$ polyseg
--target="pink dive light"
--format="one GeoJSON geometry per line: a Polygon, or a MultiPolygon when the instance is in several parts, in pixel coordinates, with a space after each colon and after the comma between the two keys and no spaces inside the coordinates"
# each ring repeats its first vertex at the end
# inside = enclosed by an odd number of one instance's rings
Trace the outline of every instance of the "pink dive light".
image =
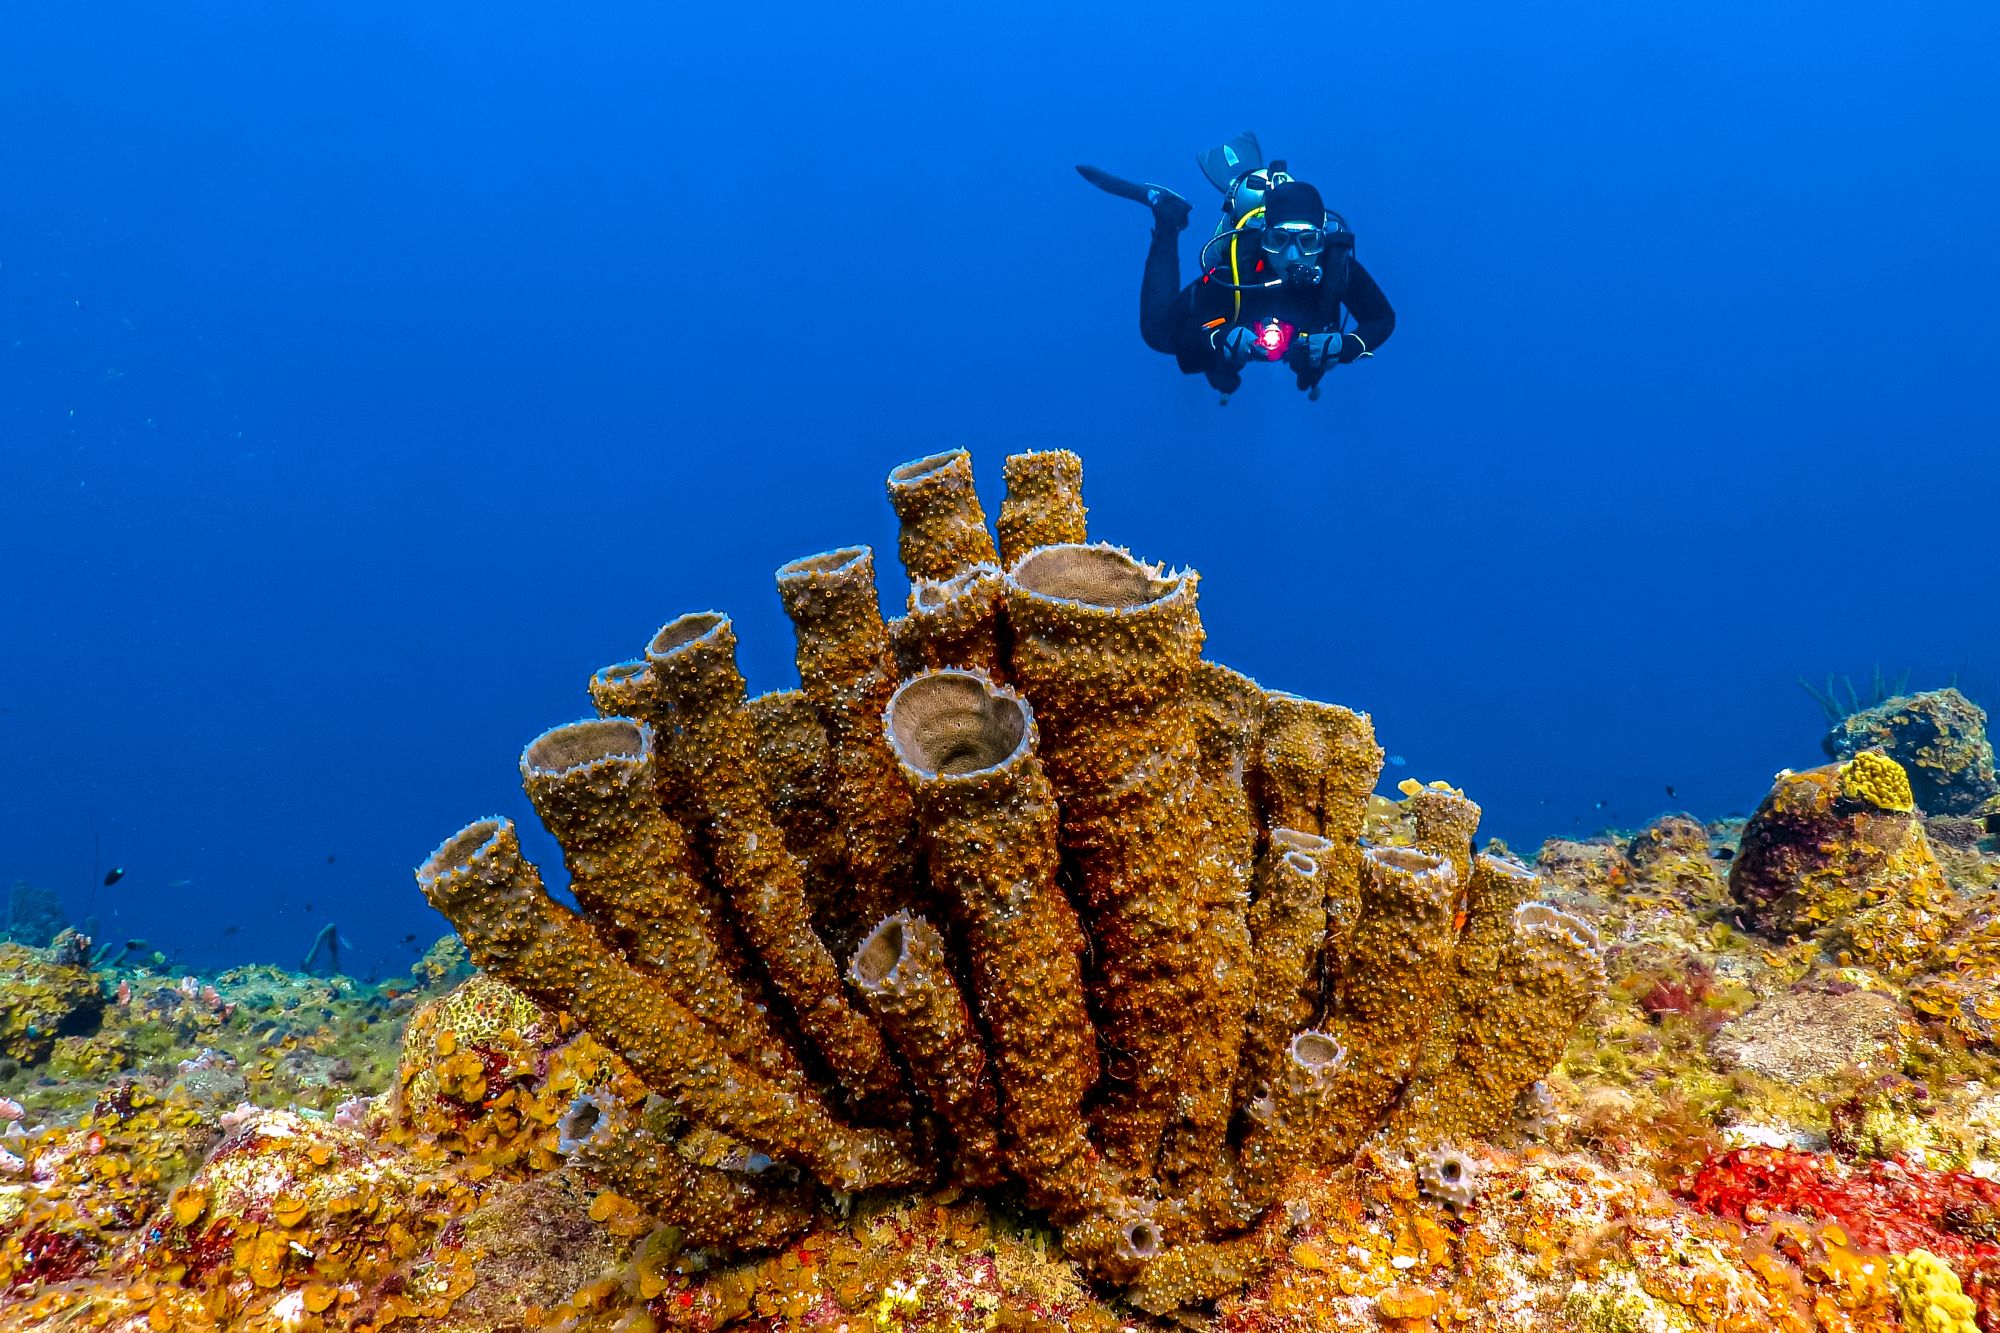
{"type": "Polygon", "coordinates": [[[1296,333],[1296,327],[1272,317],[1264,323],[1258,332],[1258,343],[1267,360],[1273,362],[1283,359],[1296,333]]]}

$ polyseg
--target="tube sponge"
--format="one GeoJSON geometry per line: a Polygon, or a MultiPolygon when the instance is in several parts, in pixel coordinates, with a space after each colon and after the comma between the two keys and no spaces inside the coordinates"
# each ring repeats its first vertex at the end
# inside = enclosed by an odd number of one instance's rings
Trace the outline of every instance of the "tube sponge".
{"type": "Polygon", "coordinates": [[[1344,1156],[1380,1121],[1396,1097],[1425,1040],[1447,987],[1454,936],[1452,918],[1458,895],[1457,875],[1449,860],[1408,848],[1372,847],[1363,851],[1360,905],[1348,955],[1334,986],[1328,1028],[1354,1056],[1327,1120],[1325,1135],[1315,1147],[1315,1161],[1344,1156]]]}
{"type": "Polygon", "coordinates": [[[887,1121],[908,1112],[901,1078],[878,1028],[849,1002],[835,961],[813,929],[801,871],[770,811],[757,760],[757,734],[745,706],[743,681],[735,664],[733,631],[727,617],[699,612],[671,622],[656,635],[647,652],[658,694],[673,712],[677,730],[669,753],[694,816],[707,835],[707,853],[741,928],[807,1037],[814,1043],[847,1091],[887,1121]]]}
{"type": "Polygon", "coordinates": [[[1513,909],[1508,938],[1483,990],[1462,1000],[1454,1057],[1440,1068],[1424,1070],[1409,1089],[1395,1122],[1398,1129],[1412,1137],[1465,1141],[1490,1135],[1506,1124],[1520,1096],[1555,1064],[1573,1030],[1605,985],[1600,942],[1586,923],[1539,902],[1528,902],[1513,909]]]}
{"type": "Polygon", "coordinates": [[[1403,804],[1412,815],[1414,826],[1414,844],[1418,849],[1451,860],[1462,888],[1469,886],[1471,880],[1473,844],[1482,810],[1460,791],[1439,782],[1410,792],[1403,804]]]}
{"type": "Polygon", "coordinates": [[[1007,457],[1002,467],[1006,489],[998,521],[1000,559],[1009,567],[1036,546],[1084,543],[1087,539],[1086,510],[1082,500],[1082,459],[1068,450],[1026,452],[1007,457]]]}
{"type": "Polygon", "coordinates": [[[520,763],[524,787],[539,816],[562,848],[578,905],[632,961],[653,974],[714,1031],[729,1053],[781,1082],[803,1087],[804,1074],[790,1050],[741,988],[721,942],[729,929],[708,889],[683,871],[687,853],[683,830],[652,803],[651,739],[643,725],[623,717],[578,722],[551,729],[525,747],[520,763]]]}
{"type": "Polygon", "coordinates": [[[865,547],[850,547],[796,560],[778,569],[776,578],[781,601],[795,628],[797,663],[805,693],[824,730],[831,753],[833,783],[826,799],[841,821],[847,887],[860,917],[871,924],[916,903],[910,798],[882,732],[880,717],[897,684],[897,673],[876,591],[871,552],[865,547]]]}
{"type": "Polygon", "coordinates": [[[911,787],[934,888],[955,908],[981,1018],[990,1037],[1008,1160],[1035,1200],[1063,1226],[1104,1208],[1111,1194],[1084,1128],[1082,1101],[1098,1075],[1093,1029],[1086,1011],[1081,966],[1084,939],[1074,911],[1055,882],[1057,812],[1053,794],[1036,756],[1038,737],[1034,712],[1018,694],[974,672],[952,669],[920,674],[901,685],[885,714],[885,729],[911,787]]]}
{"type": "Polygon", "coordinates": [[[1186,686],[1202,640],[1193,573],[1168,573],[1110,545],[1038,547],[1011,569],[1006,583],[1015,680],[1033,704],[1042,736],[1041,758],[1060,804],[1062,849],[1076,859],[1100,979],[1094,997],[1104,1018],[1100,1036],[1118,1057],[1098,1116],[1105,1152],[1115,1163],[1143,1174],[1152,1173],[1171,1114],[1181,1050],[1192,1025],[1195,943],[1202,889],[1198,880],[1207,832],[1198,807],[1196,754],[1186,686]]]}
{"type": "Polygon", "coordinates": [[[795,1171],[768,1162],[758,1171],[719,1168],[694,1163],[644,1125],[636,1109],[604,1088],[580,1096],[560,1124],[564,1146],[577,1164],[606,1187],[629,1198],[659,1219],[681,1229],[684,1244],[729,1252],[771,1248],[808,1229],[814,1220],[812,1189],[795,1171]]]}
{"type": "Polygon", "coordinates": [[[906,615],[891,627],[898,665],[906,676],[928,669],[951,667],[980,670],[998,682],[1006,679],[1000,643],[1001,610],[1004,599],[1004,575],[997,565],[979,562],[944,580],[918,580],[911,589],[906,615]]]}
{"type": "Polygon", "coordinates": [[[1325,894],[1320,882],[1320,859],[1332,845],[1315,835],[1277,828],[1258,867],[1255,898],[1248,917],[1257,964],[1252,1005],[1235,1080],[1235,1103],[1245,1106],[1267,1093],[1285,1046],[1293,1035],[1311,1024],[1319,1005],[1322,984],[1317,973],[1321,944],[1327,933],[1325,894]]]}
{"type": "Polygon", "coordinates": [[[887,480],[890,503],[901,522],[898,553],[911,581],[947,579],[976,563],[997,563],[998,556],[974,487],[970,455],[961,448],[916,459],[893,468],[887,480]]]}
{"type": "Polygon", "coordinates": [[[981,1187],[998,1183],[1002,1156],[997,1136],[997,1103],[983,1045],[949,967],[941,936],[922,917],[900,912],[885,919],[862,942],[849,963],[848,976],[908,1064],[917,1085],[950,1128],[958,1143],[959,1175],[966,1185],[981,1187]]]}
{"type": "Polygon", "coordinates": [[[649,977],[628,965],[598,939],[575,914],[548,898],[537,869],[522,856],[512,822],[496,817],[474,822],[441,845],[416,872],[426,899],[452,922],[478,965],[546,1007],[569,1013],[588,1031],[619,1053],[648,1086],[676,1098],[690,1113],[779,1158],[804,1164],[828,1182],[847,1190],[915,1183],[926,1175],[893,1134],[851,1129],[833,1118],[811,1089],[784,1089],[729,1056],[704,1023],[649,977]]]}

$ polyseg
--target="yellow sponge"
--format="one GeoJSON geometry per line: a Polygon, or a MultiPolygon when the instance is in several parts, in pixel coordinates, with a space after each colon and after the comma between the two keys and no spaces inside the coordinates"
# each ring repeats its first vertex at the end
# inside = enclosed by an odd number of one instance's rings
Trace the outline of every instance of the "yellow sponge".
{"type": "Polygon", "coordinates": [[[1905,1325],[1918,1333],[1976,1333],[1974,1302],[1964,1294],[1957,1276],[1939,1257],[1928,1251],[1919,1249],[1895,1258],[1892,1267],[1892,1277],[1899,1295],[1905,1325]]]}
{"type": "Polygon", "coordinates": [[[1840,776],[1842,794],[1849,798],[1864,801],[1884,810],[1896,812],[1911,812],[1915,807],[1913,791],[1906,770],[1893,759],[1878,751],[1865,751],[1857,755],[1842,768],[1840,776]]]}

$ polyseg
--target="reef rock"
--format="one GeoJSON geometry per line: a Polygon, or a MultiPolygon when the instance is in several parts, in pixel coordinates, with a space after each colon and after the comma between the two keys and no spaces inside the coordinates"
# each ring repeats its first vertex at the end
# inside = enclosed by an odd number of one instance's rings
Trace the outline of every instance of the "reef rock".
{"type": "Polygon", "coordinates": [[[2000,793],[2000,779],[1996,778],[1994,749],[1987,733],[1987,713],[1953,687],[1894,698],[1846,717],[1831,729],[1823,743],[1828,755],[1843,760],[1875,748],[1898,762],[1907,772],[1916,805],[1928,814],[1972,814],[2000,793]]]}
{"type": "Polygon", "coordinates": [[[0,938],[35,948],[46,948],[69,924],[59,896],[55,891],[33,885],[23,880],[16,880],[10,889],[4,926],[0,938]]]}
{"type": "Polygon", "coordinates": [[[1759,1074],[1791,1085],[1838,1080],[1857,1086],[1896,1069],[1902,1053],[1901,1019],[1897,1003],[1887,995],[1865,989],[1801,986],[1757,1005],[1719,1029],[1710,1043],[1711,1052],[1723,1066],[1747,1068],[1759,1074]]]}
{"type": "Polygon", "coordinates": [[[1865,751],[1851,759],[1802,772],[1782,772],[1746,826],[1729,878],[1729,890],[1756,928],[1768,934],[1818,936],[1852,960],[1890,972],[1908,972],[1930,954],[1957,921],[1958,904],[1929,845],[1905,770],[1879,751],[1865,751]]]}
{"type": "MultiPolygon", "coordinates": [[[[801,690],[748,699],[728,617],[702,612],[670,621],[639,658],[601,670],[589,688],[601,717],[553,728],[525,748],[520,772],[537,813],[562,847],[578,911],[551,899],[507,819],[480,819],[442,843],[417,878],[490,976],[619,1058],[556,1126],[563,1148],[612,1192],[607,1216],[642,1210],[713,1250],[770,1248],[812,1225],[815,1198],[931,1184],[973,1189],[1013,1181],[1087,1273],[1158,1312],[1242,1287],[1293,1174],[1346,1161],[1365,1139],[1461,1148],[1505,1127],[1520,1094],[1552,1067],[1604,979],[1591,927],[1543,902],[1528,868],[1472,849],[1480,808],[1441,782],[1406,793],[1407,846],[1363,845],[1360,834],[1383,759],[1367,714],[1268,689],[1204,658],[1195,577],[1085,539],[1080,463],[1064,452],[1011,458],[997,546],[974,493],[968,455],[958,450],[897,467],[888,479],[911,610],[892,626],[881,617],[871,551],[857,546],[799,559],[777,571],[778,593],[796,631],[801,690]]],[[[456,1116],[523,1088],[487,1043],[459,1047],[453,1023],[431,1022],[409,1064],[435,1080],[434,1114],[456,1116]]],[[[1399,1289],[1378,1299],[1394,1317],[1417,1317],[1426,1299],[1399,1289]]]]}
{"type": "Polygon", "coordinates": [[[58,958],[57,953],[9,943],[0,945],[0,1056],[33,1066],[48,1059],[59,1038],[94,1030],[105,1003],[96,975],[84,967],[58,958]]]}

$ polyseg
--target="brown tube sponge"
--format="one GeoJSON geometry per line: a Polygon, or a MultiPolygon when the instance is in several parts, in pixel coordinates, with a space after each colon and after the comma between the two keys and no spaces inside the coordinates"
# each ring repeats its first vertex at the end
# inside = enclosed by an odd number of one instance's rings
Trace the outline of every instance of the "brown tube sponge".
{"type": "Polygon", "coordinates": [[[947,579],[974,564],[997,562],[998,557],[974,488],[970,454],[961,448],[913,460],[894,468],[887,477],[890,503],[901,522],[898,553],[911,581],[947,579]]]}
{"type": "Polygon", "coordinates": [[[840,819],[848,889],[860,917],[870,925],[917,903],[910,797],[883,733],[881,718],[898,680],[887,628],[880,611],[871,554],[867,547],[849,547],[796,560],[777,570],[778,592],[796,635],[796,660],[804,690],[826,734],[831,751],[833,781],[827,800],[840,819]]]}
{"type": "Polygon", "coordinates": [[[1482,812],[1480,807],[1461,792],[1442,784],[1432,784],[1410,793],[1403,802],[1414,822],[1414,844],[1418,849],[1451,860],[1462,888],[1471,883],[1473,844],[1482,812]]]}
{"type": "Polygon", "coordinates": [[[848,999],[835,961],[813,929],[801,871],[773,817],[757,760],[757,736],[744,701],[744,684],[735,662],[733,632],[728,618],[711,612],[683,616],[662,629],[646,650],[657,692],[673,712],[677,730],[668,755],[705,837],[707,854],[741,928],[807,1038],[812,1041],[844,1088],[872,1113],[892,1121],[908,1114],[901,1076],[877,1027],[848,999]]]}
{"type": "Polygon", "coordinates": [[[652,978],[630,966],[592,934],[580,918],[548,897],[536,868],[522,857],[512,822],[496,817],[476,822],[443,843],[416,872],[426,899],[454,924],[476,964],[548,1008],[569,1013],[591,1034],[620,1054],[648,1087],[678,1102],[690,1116],[727,1131],[775,1157],[805,1165],[822,1179],[846,1190],[914,1183],[927,1175],[897,1138],[882,1132],[851,1129],[833,1118],[811,1090],[783,1088],[730,1057],[701,1021],[652,978]]]}
{"type": "Polygon", "coordinates": [[[1004,576],[999,566],[983,563],[970,566],[944,581],[920,580],[912,587],[907,614],[891,626],[898,665],[905,676],[929,669],[953,667],[983,671],[996,681],[1005,683],[1001,644],[1001,611],[1004,601],[1004,576]]]}
{"type": "Polygon", "coordinates": [[[609,1189],[627,1197],[660,1220],[681,1229],[683,1244],[732,1252],[773,1248],[808,1229],[814,1220],[812,1187],[793,1172],[765,1161],[756,1171],[717,1168],[694,1163],[644,1125],[637,1111],[604,1088],[579,1097],[558,1124],[561,1144],[575,1163],[609,1189]]]}
{"type": "Polygon", "coordinates": [[[934,886],[955,908],[981,1018],[990,1036],[1008,1159],[1036,1202],[1063,1226],[1106,1207],[1111,1194],[1086,1131],[1081,1102],[1098,1075],[1094,1035],[1085,1007],[1080,957],[1086,945],[1074,911],[1055,882],[1057,809],[1038,759],[1035,715],[1019,695],[974,672],[949,669],[920,674],[899,687],[885,716],[885,729],[911,787],[934,886]]]}
{"type": "Polygon", "coordinates": [[[1360,907],[1345,965],[1334,984],[1334,1004],[1327,1027],[1353,1054],[1334,1101],[1314,1157],[1322,1161],[1345,1156],[1385,1117],[1421,1049],[1451,976],[1454,910],[1458,897],[1457,874],[1448,860],[1408,848],[1372,847],[1364,850],[1360,907]]]}
{"type": "Polygon", "coordinates": [[[1042,736],[1041,758],[1062,809],[1061,839],[1079,871],[1097,964],[1096,1001],[1105,1023],[1102,1039],[1118,1058],[1099,1115],[1101,1143],[1112,1161],[1139,1174],[1152,1174],[1174,1105],[1181,1049],[1193,1025],[1202,865],[1208,831],[1199,802],[1194,732],[1185,689],[1202,641],[1193,573],[1167,573],[1109,545],[1037,547],[1007,577],[1014,677],[1033,704],[1042,736]]]}
{"type": "MultiPolygon", "coordinates": [[[[1360,836],[1368,801],[1384,762],[1384,751],[1375,742],[1369,715],[1281,692],[1266,693],[1259,761],[1252,783],[1266,828],[1286,827],[1323,835],[1334,845],[1320,861],[1331,927],[1340,919],[1344,904],[1358,900],[1360,889],[1360,836]]],[[[1329,985],[1338,973],[1340,960],[1332,938],[1321,970],[1329,985]]]]}
{"type": "Polygon", "coordinates": [[[813,707],[801,690],[771,691],[747,700],[746,707],[756,733],[758,763],[764,778],[770,811],[781,827],[787,846],[802,863],[815,928],[826,938],[856,937],[867,928],[845,888],[845,862],[840,821],[826,798],[834,784],[832,751],[813,707]]]}
{"type": "Polygon", "coordinates": [[[1082,498],[1082,459],[1068,450],[1030,451],[1009,456],[1002,465],[1006,488],[998,521],[1000,559],[1010,567],[1030,550],[1038,546],[1087,542],[1086,511],[1082,498]]]}
{"type": "Polygon", "coordinates": [[[623,717],[577,722],[549,730],[526,747],[520,761],[524,787],[539,816],[562,848],[576,901],[603,936],[672,991],[675,998],[710,1026],[729,1054],[783,1084],[804,1086],[804,1074],[790,1049],[740,987],[720,941],[728,929],[706,888],[685,875],[685,832],[654,805],[650,738],[644,726],[623,717]]]}
{"type": "Polygon", "coordinates": [[[965,1185],[988,1187],[1001,1179],[1001,1156],[997,1133],[997,1101],[983,1045],[953,977],[939,932],[921,917],[900,911],[881,922],[857,949],[849,965],[848,976],[911,1069],[913,1080],[957,1138],[959,1177],[965,1185]]]}
{"type": "Polygon", "coordinates": [[[1234,1102],[1243,1106],[1267,1092],[1290,1037],[1311,1025],[1320,1002],[1321,981],[1317,971],[1327,927],[1325,892],[1320,882],[1321,861],[1331,844],[1316,835],[1276,828],[1259,864],[1249,922],[1256,967],[1252,1003],[1234,1085],[1234,1102]]]}
{"type": "Polygon", "coordinates": [[[1448,1108],[1440,1109],[1436,1103],[1438,1081],[1461,1056],[1461,1044],[1473,1013],[1498,984],[1503,954],[1514,934],[1514,910],[1532,898],[1540,885],[1536,875],[1518,863],[1489,855],[1476,856],[1465,892],[1465,922],[1455,947],[1452,979],[1392,1121],[1399,1131],[1424,1143],[1437,1142],[1440,1127],[1456,1114],[1448,1108]]]}
{"type": "Polygon", "coordinates": [[[1550,1069],[1560,1057],[1570,1036],[1604,985],[1600,943],[1590,926],[1543,903],[1521,903],[1511,914],[1509,934],[1488,987],[1474,998],[1457,1027],[1456,1057],[1410,1089],[1408,1110],[1397,1117],[1398,1130],[1427,1142],[1461,1142],[1487,1136],[1504,1124],[1520,1094],[1550,1069]]]}
{"type": "Polygon", "coordinates": [[[1356,1143],[1374,1128],[1372,1122],[1349,1126],[1339,1122],[1342,1107],[1354,1104],[1349,1051],[1329,1032],[1308,1029],[1288,1038],[1265,1094],[1247,1105],[1251,1124],[1239,1153],[1239,1173],[1245,1195],[1257,1205],[1269,1203],[1292,1172],[1322,1161],[1322,1142],[1332,1135],[1352,1135],[1356,1143]]]}

